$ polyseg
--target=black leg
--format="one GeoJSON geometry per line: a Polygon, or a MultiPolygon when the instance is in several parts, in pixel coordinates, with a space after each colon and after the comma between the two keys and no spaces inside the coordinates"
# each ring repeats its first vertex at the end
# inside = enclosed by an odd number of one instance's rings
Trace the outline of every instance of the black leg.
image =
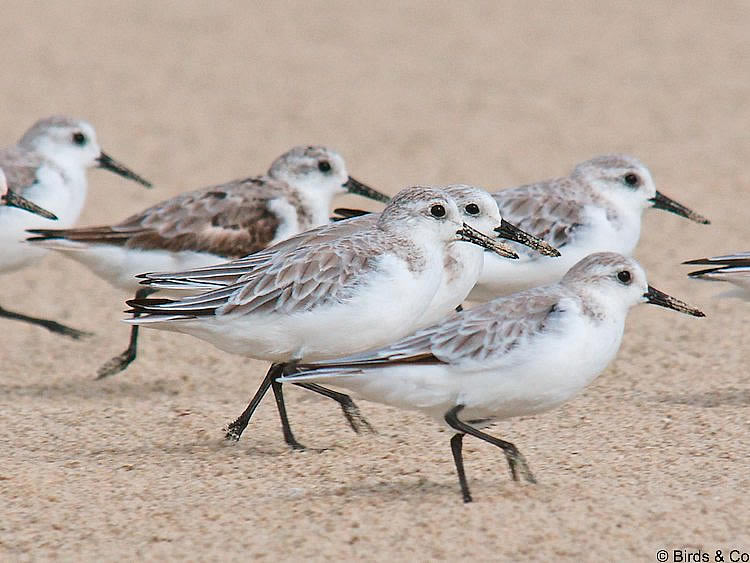
{"type": "Polygon", "coordinates": [[[375,432],[373,428],[361,413],[359,409],[350,396],[342,393],[331,390],[314,383],[296,383],[295,385],[317,393],[334,400],[339,403],[344,415],[351,427],[356,433],[360,433],[361,429],[363,428],[370,432],[375,432]]]}
{"type": "Polygon", "coordinates": [[[0,318],[6,318],[20,321],[43,327],[52,332],[70,337],[77,340],[91,335],[92,333],[78,330],[59,323],[55,321],[33,317],[10,311],[0,306],[0,318]]]}
{"type": "MultiPolygon", "coordinates": [[[[136,358],[138,335],[140,326],[132,325],[129,344],[126,350],[104,363],[98,370],[96,379],[102,379],[125,370],[136,358]]],[[[144,298],[156,292],[157,289],[145,287],[138,290],[135,295],[135,298],[144,298]]],[[[134,313],[134,318],[139,316],[139,313],[134,313]]]]}
{"type": "Polygon", "coordinates": [[[531,472],[525,459],[515,445],[485,433],[458,419],[458,413],[465,407],[462,405],[458,405],[446,413],[445,418],[446,422],[456,431],[464,434],[468,434],[494,445],[502,449],[506,457],[513,480],[519,481],[519,472],[529,483],[536,483],[536,480],[531,472]]]}
{"type": "Polygon", "coordinates": [[[282,384],[278,382],[274,379],[271,384],[281,422],[285,442],[293,449],[298,450],[303,450],[307,448],[296,440],[291,429],[286,411],[283,395],[282,384]]]}
{"type": "Polygon", "coordinates": [[[469,489],[464,470],[462,451],[462,441],[465,434],[461,433],[456,433],[451,439],[451,448],[458,476],[464,502],[467,503],[472,502],[472,498],[469,489]]]}
{"type": "Polygon", "coordinates": [[[455,309],[456,312],[462,312],[464,309],[462,305],[460,303],[455,309]]]}
{"type": "MultiPolygon", "coordinates": [[[[294,365],[286,362],[286,364],[272,364],[259,388],[242,414],[227,427],[225,437],[229,440],[238,441],[262,399],[271,387],[273,391],[280,419],[285,442],[294,449],[299,450],[307,449],[297,441],[291,429],[286,410],[282,386],[276,379],[283,374],[285,370],[294,365]]],[[[358,433],[364,428],[371,432],[375,431],[361,413],[358,407],[349,396],[312,383],[298,383],[297,385],[337,401],[341,407],[347,420],[354,431],[358,433]]]]}
{"type": "Polygon", "coordinates": [[[228,425],[225,436],[227,440],[231,440],[235,441],[239,440],[260,402],[267,392],[275,378],[280,376],[283,370],[284,364],[272,364],[270,367],[259,388],[251,399],[244,412],[233,422],[228,425]]]}

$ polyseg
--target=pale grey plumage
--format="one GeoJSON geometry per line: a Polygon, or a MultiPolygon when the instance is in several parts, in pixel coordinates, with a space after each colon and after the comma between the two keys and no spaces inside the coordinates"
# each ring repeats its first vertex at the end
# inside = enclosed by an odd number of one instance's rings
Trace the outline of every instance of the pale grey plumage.
{"type": "MultiPolygon", "coordinates": [[[[244,315],[253,312],[274,312],[287,314],[305,311],[346,300],[355,292],[360,292],[372,272],[380,266],[382,256],[387,255],[401,258],[411,272],[420,272],[425,266],[425,257],[417,244],[404,234],[402,222],[411,219],[405,210],[410,202],[433,199],[439,202],[447,202],[441,191],[420,187],[402,191],[376,219],[357,219],[355,223],[340,222],[298,235],[307,242],[298,245],[293,241],[283,241],[267,250],[237,262],[245,270],[232,285],[172,302],[149,305],[149,300],[137,301],[138,312],[146,314],[138,320],[147,322],[151,315],[187,316],[191,318],[198,315],[244,315]],[[279,253],[277,246],[291,250],[279,253]]],[[[203,269],[225,275],[227,264],[203,269]]],[[[142,276],[151,279],[153,273],[142,276]]]]}
{"type": "MultiPolygon", "coordinates": [[[[607,216],[612,219],[616,219],[616,210],[584,183],[579,181],[574,177],[563,177],[542,182],[499,191],[492,194],[497,203],[503,217],[523,230],[541,238],[557,248],[563,248],[573,240],[578,229],[586,224],[584,205],[591,204],[607,208],[607,216]]],[[[531,252],[523,251],[531,256],[531,252]]]]}
{"type": "Polygon", "coordinates": [[[9,187],[17,193],[22,194],[37,181],[37,173],[42,164],[55,168],[61,176],[65,175],[63,170],[53,162],[46,160],[37,153],[21,149],[17,146],[12,146],[4,149],[0,149],[0,166],[5,172],[9,187]]]}

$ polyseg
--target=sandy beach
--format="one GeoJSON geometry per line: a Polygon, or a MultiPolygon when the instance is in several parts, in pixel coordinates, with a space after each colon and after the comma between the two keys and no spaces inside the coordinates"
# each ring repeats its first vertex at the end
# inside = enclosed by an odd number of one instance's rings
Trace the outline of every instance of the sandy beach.
{"type": "MultiPolygon", "coordinates": [[[[467,438],[464,460],[476,503],[462,504],[446,432],[422,416],[362,401],[358,403],[378,434],[352,434],[335,404],[294,388],[287,393],[290,416],[300,442],[325,451],[290,452],[284,445],[272,399],[264,403],[239,443],[226,443],[221,429],[242,411],[268,365],[228,355],[194,338],[155,331],[143,332],[141,356],[125,373],[95,382],[96,368],[127,345],[128,327],[122,323],[125,295],[78,264],[53,254],[35,266],[1,278],[0,304],[30,314],[46,316],[95,334],[78,342],[20,323],[0,320],[0,561],[242,560],[353,560],[656,561],[659,549],[709,552],[750,551],[750,303],[714,297],[724,288],[687,279],[682,260],[750,249],[750,58],[750,5],[746,2],[540,2],[408,3],[286,2],[279,3],[54,1],[36,3],[8,0],[0,20],[0,145],[12,145],[37,118],[56,113],[84,117],[95,126],[103,149],[156,184],[151,191],[101,170],[90,171],[88,201],[79,225],[111,223],[182,191],[264,172],[274,158],[296,144],[323,143],[342,152],[353,176],[391,195],[411,184],[466,182],[495,189],[567,174],[575,163],[606,152],[631,152],[649,165],[659,190],[710,218],[712,225],[699,225],[657,210],[647,210],[637,254],[653,286],[702,308],[708,317],[698,320],[653,306],[632,311],[618,358],[585,393],[556,411],[497,424],[491,432],[515,443],[527,458],[540,484],[513,483],[501,451],[467,438]]],[[[336,203],[377,209],[377,204],[347,196],[336,203]]]]}

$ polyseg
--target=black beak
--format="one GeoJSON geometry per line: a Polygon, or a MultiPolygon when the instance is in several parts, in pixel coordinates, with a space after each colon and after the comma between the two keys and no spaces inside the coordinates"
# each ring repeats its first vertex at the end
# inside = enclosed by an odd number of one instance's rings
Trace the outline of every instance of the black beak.
{"type": "Polygon", "coordinates": [[[97,160],[99,167],[115,173],[123,177],[137,182],[148,188],[152,187],[151,183],[112,158],[102,151],[97,160]]]}
{"type": "Polygon", "coordinates": [[[58,220],[57,216],[10,190],[8,190],[6,194],[1,198],[4,204],[10,207],[14,207],[25,210],[29,212],[51,220],[58,220]]]}
{"type": "Polygon", "coordinates": [[[648,290],[644,295],[648,303],[672,309],[683,313],[698,317],[705,317],[705,314],[701,311],[693,307],[656,289],[649,285],[648,290]]]}
{"type": "Polygon", "coordinates": [[[522,230],[504,219],[501,219],[501,225],[493,230],[498,233],[499,237],[519,243],[531,248],[546,256],[560,257],[560,252],[545,241],[522,230]]]}
{"type": "Polygon", "coordinates": [[[497,239],[487,236],[464,223],[462,229],[457,232],[458,240],[472,243],[494,252],[501,256],[514,259],[520,258],[509,245],[501,243],[497,239]]]}
{"type": "Polygon", "coordinates": [[[655,196],[649,200],[653,203],[653,207],[657,209],[662,209],[702,224],[710,224],[709,220],[657,191],[655,196]]]}
{"type": "Polygon", "coordinates": [[[350,193],[362,196],[367,198],[386,203],[390,201],[390,197],[377,191],[349,176],[347,182],[343,184],[343,187],[350,193]]]}

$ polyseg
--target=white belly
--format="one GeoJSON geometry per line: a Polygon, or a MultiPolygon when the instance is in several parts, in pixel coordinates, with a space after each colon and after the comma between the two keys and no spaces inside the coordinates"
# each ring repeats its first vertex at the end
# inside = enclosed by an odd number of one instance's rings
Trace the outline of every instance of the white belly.
{"type": "Polygon", "coordinates": [[[457,306],[464,302],[480,276],[484,260],[484,251],[479,247],[460,242],[454,244],[455,272],[445,271],[432,302],[419,322],[417,328],[428,327],[440,321],[453,312],[457,306]]]}

